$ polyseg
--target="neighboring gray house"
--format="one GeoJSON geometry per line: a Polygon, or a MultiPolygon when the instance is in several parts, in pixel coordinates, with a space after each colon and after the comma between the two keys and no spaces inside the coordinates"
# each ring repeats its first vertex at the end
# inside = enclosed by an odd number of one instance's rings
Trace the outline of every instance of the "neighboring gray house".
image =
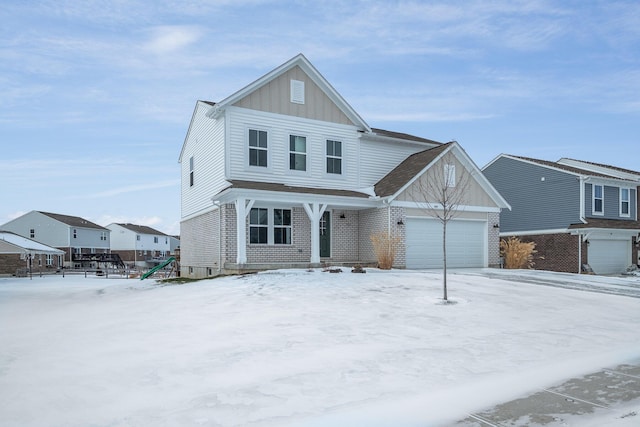
{"type": "Polygon", "coordinates": [[[100,255],[110,253],[110,231],[106,228],[79,217],[39,211],[31,211],[0,226],[0,230],[10,231],[21,236],[38,241],[44,244],[64,251],[63,263],[66,268],[93,268],[98,266],[100,255]]]}
{"type": "Polygon", "coordinates": [[[325,264],[351,264],[376,262],[370,236],[379,231],[399,236],[395,266],[410,268],[442,268],[441,224],[421,208],[425,200],[415,196],[414,188],[437,172],[446,172],[457,179],[466,173],[471,177],[468,195],[459,217],[449,223],[448,266],[453,267],[483,267],[499,264],[497,224],[500,210],[509,206],[456,141],[445,144],[419,137],[370,127],[301,53],[219,103],[198,100],[179,158],[181,169],[181,276],[186,277],[206,277],[225,271],[242,271],[270,268],[319,266],[325,264]]]}
{"type": "Polygon", "coordinates": [[[502,154],[483,167],[483,172],[496,189],[501,193],[512,207],[511,211],[502,211],[500,218],[500,237],[517,236],[522,240],[536,242],[535,268],[567,272],[581,272],[585,263],[597,274],[611,274],[623,272],[628,266],[638,263],[637,246],[640,224],[638,220],[638,209],[637,188],[640,182],[640,173],[611,166],[564,158],[556,162],[511,155],[502,154]]]}
{"type": "Polygon", "coordinates": [[[171,246],[171,241],[172,237],[162,232],[147,226],[125,223],[113,223],[106,226],[111,232],[111,251],[117,253],[124,263],[141,267],[148,267],[159,264],[172,255],[171,246]]]}
{"type": "Polygon", "coordinates": [[[31,271],[56,271],[62,266],[64,251],[51,247],[8,231],[0,231],[0,276],[5,275],[16,275],[25,274],[31,271]]]}

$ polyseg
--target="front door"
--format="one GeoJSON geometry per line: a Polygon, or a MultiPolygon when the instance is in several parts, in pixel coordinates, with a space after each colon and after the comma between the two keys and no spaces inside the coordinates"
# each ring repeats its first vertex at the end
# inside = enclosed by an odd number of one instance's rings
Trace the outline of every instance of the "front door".
{"type": "Polygon", "coordinates": [[[331,242],[330,229],[331,231],[330,222],[330,211],[325,211],[320,220],[319,226],[320,236],[320,257],[327,258],[331,256],[331,242]]]}

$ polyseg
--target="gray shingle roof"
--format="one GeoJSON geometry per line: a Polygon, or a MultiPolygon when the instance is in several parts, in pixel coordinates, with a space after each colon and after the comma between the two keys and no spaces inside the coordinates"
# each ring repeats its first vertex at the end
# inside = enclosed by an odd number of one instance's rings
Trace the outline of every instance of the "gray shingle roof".
{"type": "Polygon", "coordinates": [[[147,226],[127,223],[115,223],[122,227],[132,231],[139,234],[158,235],[166,236],[166,234],[147,226]]]}
{"type": "Polygon", "coordinates": [[[372,132],[380,136],[384,136],[386,137],[421,142],[439,145],[443,143],[428,139],[408,134],[399,132],[390,131],[382,129],[376,128],[371,128],[372,132]]]}
{"type": "Polygon", "coordinates": [[[67,225],[74,227],[87,228],[91,228],[103,230],[107,230],[106,228],[94,223],[80,217],[52,213],[39,211],[42,214],[61,222],[67,225]]]}
{"type": "Polygon", "coordinates": [[[253,189],[267,191],[283,192],[296,193],[313,194],[351,197],[368,198],[369,195],[358,191],[335,189],[320,188],[300,187],[290,186],[282,184],[250,181],[235,180],[231,180],[232,188],[253,189]]]}
{"type": "Polygon", "coordinates": [[[408,157],[378,182],[374,187],[376,195],[382,197],[386,197],[395,194],[405,185],[418,174],[437,157],[450,146],[451,143],[446,143],[430,149],[413,154],[408,157]]]}
{"type": "Polygon", "coordinates": [[[599,177],[601,177],[620,180],[621,178],[610,175],[595,172],[584,169],[579,168],[572,166],[565,165],[557,162],[544,160],[520,156],[511,155],[510,157],[527,161],[539,164],[545,166],[551,167],[580,175],[599,177]]]}

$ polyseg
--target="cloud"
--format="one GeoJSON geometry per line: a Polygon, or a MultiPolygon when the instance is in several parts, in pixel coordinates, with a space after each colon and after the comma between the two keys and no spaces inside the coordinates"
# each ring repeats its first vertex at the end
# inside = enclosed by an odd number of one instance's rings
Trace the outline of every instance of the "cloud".
{"type": "Polygon", "coordinates": [[[199,40],[205,32],[200,27],[194,26],[160,26],[147,29],[145,32],[148,33],[149,40],[143,46],[144,49],[156,55],[164,55],[176,52],[186,48],[199,40]]]}

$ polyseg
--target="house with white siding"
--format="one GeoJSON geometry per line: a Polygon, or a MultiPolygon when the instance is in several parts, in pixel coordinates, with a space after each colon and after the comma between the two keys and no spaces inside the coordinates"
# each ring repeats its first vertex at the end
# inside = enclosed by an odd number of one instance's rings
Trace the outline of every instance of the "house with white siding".
{"type": "Polygon", "coordinates": [[[433,171],[446,170],[455,177],[470,176],[469,188],[457,218],[448,224],[449,248],[448,267],[483,267],[499,264],[498,222],[500,210],[509,206],[457,142],[445,144],[424,138],[370,127],[308,60],[300,54],[219,102],[197,101],[179,158],[181,170],[181,275],[187,277],[208,277],[223,271],[245,271],[271,268],[376,263],[370,235],[383,231],[399,238],[395,266],[403,268],[442,268],[441,224],[424,209],[425,200],[416,200],[415,186],[429,178],[433,171]]]}
{"type": "Polygon", "coordinates": [[[111,251],[118,253],[123,262],[132,266],[143,267],[151,267],[167,260],[172,255],[171,246],[173,237],[148,226],[126,223],[112,223],[106,226],[111,232],[111,251]]]}

